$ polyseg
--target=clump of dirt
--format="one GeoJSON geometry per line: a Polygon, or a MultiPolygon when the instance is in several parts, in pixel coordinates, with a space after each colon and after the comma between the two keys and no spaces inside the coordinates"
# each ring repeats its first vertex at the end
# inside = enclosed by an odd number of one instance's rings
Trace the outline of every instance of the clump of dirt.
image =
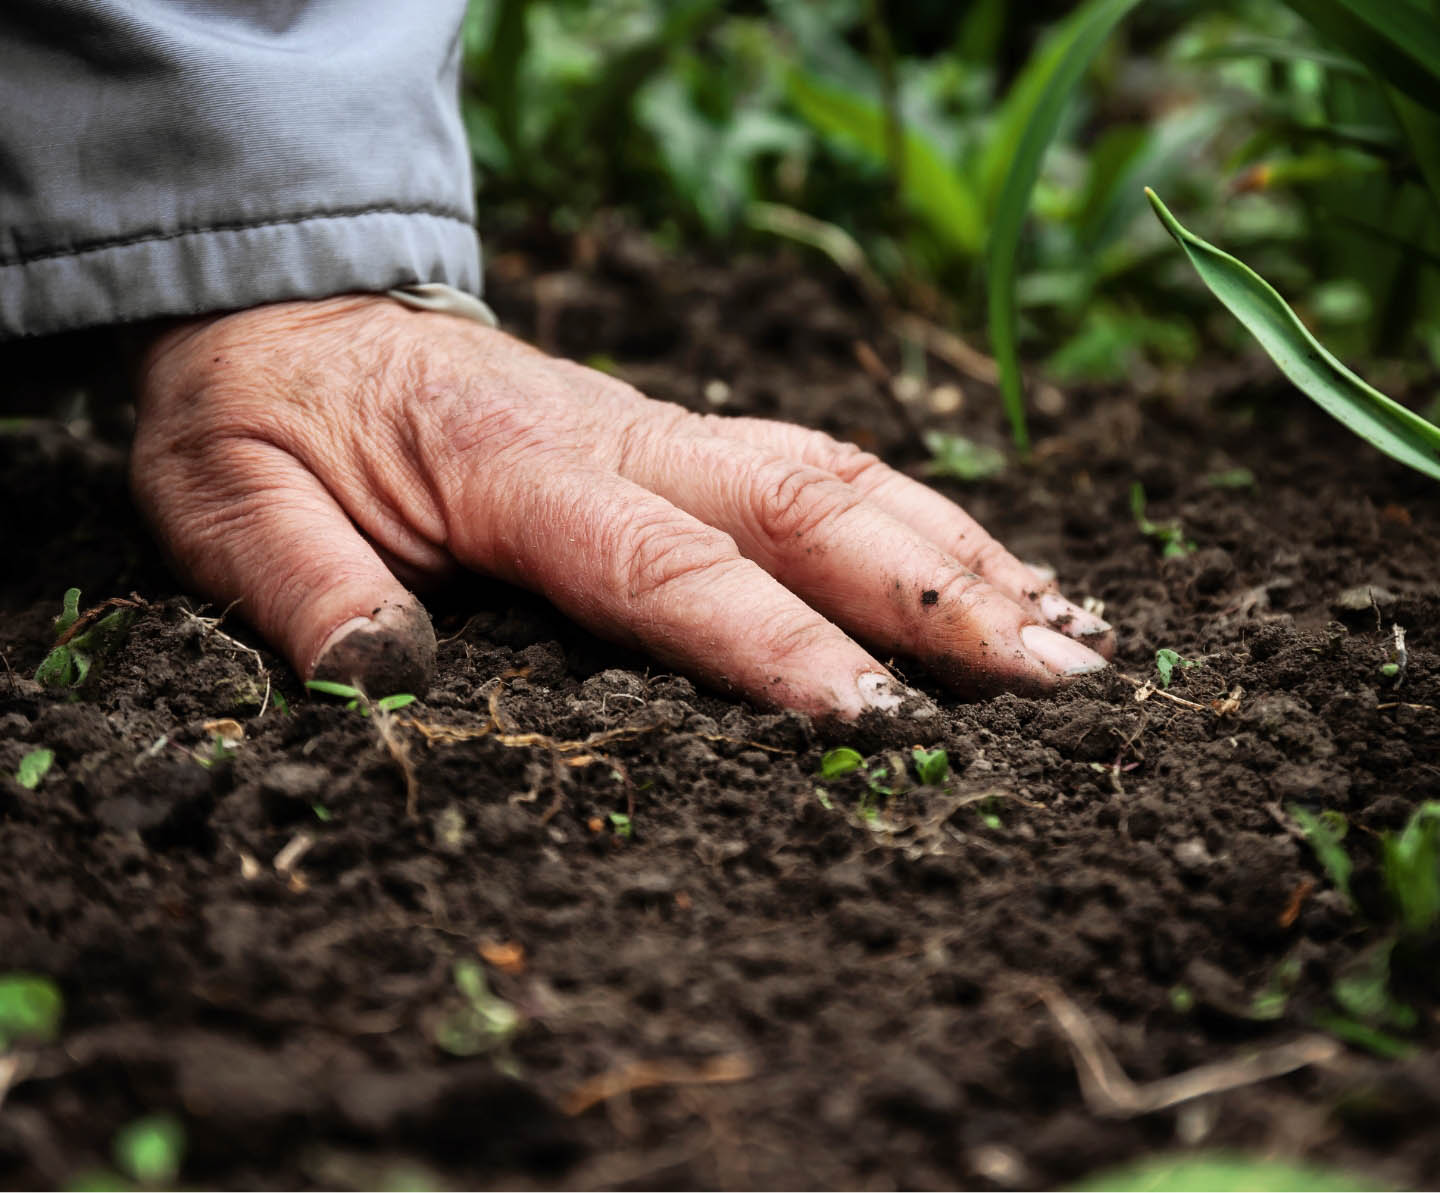
{"type": "MultiPolygon", "coordinates": [[[[0,434],[0,476],[23,513],[0,526],[0,650],[0,968],[53,976],[67,1000],[60,1040],[22,1048],[0,1111],[0,1163],[7,1185],[59,1185],[106,1161],[113,1132],[145,1112],[177,1113],[188,1135],[183,1180],[213,1186],[985,1187],[1048,1187],[1156,1149],[1221,1147],[1311,1157],[1407,1187],[1440,1180],[1435,991],[1405,990],[1418,1015],[1407,1060],[1346,1049],[1284,1075],[1148,1114],[1087,1100],[1076,1071],[1076,1015],[1137,1084],[1310,1037],[1337,975],[1376,940],[1388,914],[1372,835],[1402,825],[1419,801],[1440,797],[1440,508],[1429,484],[1385,461],[1246,363],[1126,390],[1074,393],[1041,420],[1034,459],[951,493],[1024,558],[1049,565],[1119,629],[1118,667],[1055,698],[957,702],[901,661],[939,711],[844,733],[730,702],[585,635],[528,594],[478,581],[438,597],[438,677],[424,701],[374,716],[305,697],[291,674],[239,626],[199,621],[137,524],[124,497],[123,453],[68,425],[36,424],[0,434]],[[28,679],[50,646],[61,592],[73,583],[89,602],[134,593],[145,601],[126,642],[75,695],[28,679]],[[1348,817],[1356,909],[1332,888],[1288,815],[1292,804],[1348,817]],[[1169,560],[1129,513],[1131,482],[1144,484],[1151,519],[1175,518],[1198,550],[1169,560]],[[816,778],[823,751],[840,743],[862,750],[866,766],[834,781],[816,778]],[[919,784],[913,745],[946,749],[952,774],[942,787],[919,784]],[[33,791],[12,778],[23,755],[43,745],[57,758],[33,791]],[[1403,686],[1384,674],[1396,622],[1409,634],[1403,686]],[[1197,662],[1154,692],[1160,647],[1197,662]],[[406,748],[419,795],[408,817],[406,775],[386,734],[406,748]]],[[[915,467],[916,430],[934,426],[998,444],[994,394],[933,360],[930,381],[960,388],[963,406],[897,403],[857,361],[857,343],[898,370],[901,345],[837,276],[784,257],[721,266],[660,260],[635,238],[615,235],[582,268],[521,250],[498,256],[490,295],[509,324],[578,359],[597,358],[652,394],[702,409],[788,418],[824,428],[915,467]]]]}

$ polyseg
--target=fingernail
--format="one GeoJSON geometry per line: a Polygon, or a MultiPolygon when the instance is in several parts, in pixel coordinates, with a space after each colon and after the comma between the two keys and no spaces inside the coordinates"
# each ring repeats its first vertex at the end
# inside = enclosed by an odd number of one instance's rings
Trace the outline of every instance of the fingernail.
{"type": "Polygon", "coordinates": [[[1057,574],[1054,568],[1044,564],[1033,563],[1026,565],[1030,571],[1041,584],[1048,584],[1056,580],[1057,574]]]}
{"type": "Polygon", "coordinates": [[[1074,677],[1099,671],[1108,665],[1105,659],[1084,645],[1046,626],[1031,624],[1023,627],[1020,632],[1021,641],[1025,648],[1052,673],[1065,677],[1074,677]]]}
{"type": "Polygon", "coordinates": [[[428,616],[420,603],[390,603],[379,606],[371,616],[350,618],[330,633],[316,657],[311,677],[360,686],[370,695],[380,696],[403,692],[423,695],[433,675],[437,642],[428,616]]]}
{"type": "Polygon", "coordinates": [[[873,672],[868,672],[860,675],[855,682],[862,700],[867,707],[881,711],[888,712],[898,709],[904,700],[905,688],[887,674],[873,672]]]}
{"type": "Polygon", "coordinates": [[[1040,596],[1039,609],[1042,616],[1054,626],[1075,637],[1090,637],[1110,632],[1111,627],[1109,623],[1054,592],[1040,596]]]}

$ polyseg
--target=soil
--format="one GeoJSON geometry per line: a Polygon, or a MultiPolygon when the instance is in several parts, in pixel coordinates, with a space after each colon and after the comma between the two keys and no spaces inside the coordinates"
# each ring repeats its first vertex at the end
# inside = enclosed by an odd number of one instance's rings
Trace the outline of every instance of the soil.
{"type": "MultiPolygon", "coordinates": [[[[1067,592],[1099,601],[1120,635],[1117,668],[1051,699],[955,700],[900,660],[940,713],[836,730],[729,701],[584,634],[529,594],[477,580],[435,596],[439,675],[427,698],[384,718],[314,698],[237,623],[207,626],[160,560],[124,497],[124,450],[73,422],[33,422],[0,435],[7,514],[0,529],[0,968],[53,976],[67,1007],[57,1041],[19,1046],[0,1118],[0,1184],[61,1186],[108,1162],[114,1132],[145,1113],[178,1114],[188,1138],[182,1180],[215,1187],[1051,1187],[1155,1151],[1227,1149],[1341,1165],[1375,1184],[1440,1183],[1440,1031],[1434,985],[1400,990],[1417,1015],[1406,1058],[1313,1042],[1335,979],[1380,939],[1390,916],[1376,862],[1379,838],[1440,790],[1440,507],[1430,483],[1379,457],[1247,359],[1066,395],[1037,420],[1034,458],[986,481],[943,485],[1021,556],[1056,568],[1067,592]],[[1315,1064],[1170,1108],[1135,1114],[1084,1088],[1071,1045],[1086,1023],[1136,1084],[1306,1041],[1315,1064]],[[74,696],[33,682],[67,586],[91,603],[136,593],[144,602],[126,638],[74,696]],[[1356,910],[1335,891],[1289,816],[1293,805],[1347,816],[1356,910]],[[1129,512],[1131,482],[1143,483],[1152,520],[1177,518],[1196,550],[1169,560],[1129,512]],[[908,757],[913,745],[946,749],[952,773],[944,786],[921,787],[908,757]],[[878,777],[816,778],[824,751],[855,746],[878,777]],[[519,1017],[487,1019],[456,986],[456,962],[519,1017]],[[45,745],[57,761],[33,791],[12,779],[23,754],[45,745]],[[1147,698],[1159,647],[1199,661],[1147,698]],[[1384,675],[1396,623],[1408,633],[1401,687],[1384,675]],[[414,816],[386,730],[414,766],[414,816]],[[1242,467],[1255,483],[1229,488],[1211,478],[1242,467]]],[[[615,234],[567,259],[545,243],[518,246],[492,263],[491,297],[509,326],[687,406],[804,421],[916,467],[915,428],[938,427],[999,444],[995,393],[932,359],[929,383],[959,388],[958,412],[895,402],[857,362],[857,342],[898,371],[902,346],[841,276],[790,258],[667,262],[637,237],[615,234]]]]}

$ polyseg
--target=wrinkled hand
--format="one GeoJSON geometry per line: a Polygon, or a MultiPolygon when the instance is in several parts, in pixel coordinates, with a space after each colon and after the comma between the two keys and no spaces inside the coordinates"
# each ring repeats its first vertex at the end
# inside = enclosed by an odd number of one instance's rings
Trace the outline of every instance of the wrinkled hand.
{"type": "Polygon", "coordinates": [[[649,399],[614,378],[543,354],[499,331],[452,316],[411,310],[379,295],[272,305],[183,325],[157,339],[142,365],[131,485],[181,573],[222,605],[232,602],[305,676],[357,681],[373,693],[423,689],[433,667],[435,641],[427,615],[397,577],[419,585],[462,565],[532,589],[601,636],[639,648],[666,664],[762,703],[849,717],[899,705],[902,689],[857,639],[881,652],[913,654],[958,690],[1043,692],[1103,665],[1113,641],[1105,623],[1063,600],[954,504],[857,449],[796,426],[754,419],[705,417],[649,399]]]}

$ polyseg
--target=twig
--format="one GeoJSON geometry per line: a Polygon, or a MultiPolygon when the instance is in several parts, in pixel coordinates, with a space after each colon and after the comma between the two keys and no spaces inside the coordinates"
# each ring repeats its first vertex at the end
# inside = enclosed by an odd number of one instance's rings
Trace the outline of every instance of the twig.
{"type": "Polygon", "coordinates": [[[132,593],[130,599],[117,597],[111,598],[81,613],[74,622],[61,634],[57,637],[55,646],[62,646],[66,644],[97,621],[110,610],[124,608],[143,609],[148,607],[148,603],[136,593],[132,593]]]}
{"type": "Polygon", "coordinates": [[[1342,1052],[1343,1046],[1331,1036],[1310,1035],[1243,1057],[1200,1066],[1175,1076],[1137,1086],[1127,1075],[1085,1014],[1056,986],[1044,981],[1036,989],[1067,1040],[1074,1060],[1083,1098],[1091,1112],[1104,1117],[1132,1117],[1166,1109],[1191,1100],[1261,1082],[1307,1066],[1332,1060],[1342,1052]]]}
{"type": "Polygon", "coordinates": [[[11,694],[18,696],[19,692],[18,683],[4,650],[0,650],[0,663],[3,663],[10,683],[11,694]]]}
{"type": "Polygon", "coordinates": [[[1157,687],[1151,681],[1144,681],[1117,672],[1117,677],[1137,688],[1135,697],[1136,702],[1143,703],[1152,696],[1157,696],[1189,709],[1202,712],[1213,712],[1214,710],[1204,705],[1186,699],[1157,687]]]}
{"type": "Polygon", "coordinates": [[[218,617],[206,617],[200,615],[185,607],[181,611],[186,617],[199,624],[210,634],[218,637],[235,650],[253,657],[258,673],[265,683],[265,688],[260,708],[257,716],[263,717],[268,707],[272,688],[270,674],[264,665],[263,658],[258,650],[239,641],[219,628],[221,622],[238,603],[238,600],[225,608],[218,617]]]}
{"type": "Polygon", "coordinates": [[[730,1054],[717,1057],[698,1064],[682,1062],[640,1061],[630,1063],[588,1079],[561,1100],[560,1107],[568,1116],[577,1116],[596,1105],[622,1094],[663,1085],[703,1085],[738,1082],[749,1079],[755,1072],[752,1062],[743,1054],[730,1054]]]}

